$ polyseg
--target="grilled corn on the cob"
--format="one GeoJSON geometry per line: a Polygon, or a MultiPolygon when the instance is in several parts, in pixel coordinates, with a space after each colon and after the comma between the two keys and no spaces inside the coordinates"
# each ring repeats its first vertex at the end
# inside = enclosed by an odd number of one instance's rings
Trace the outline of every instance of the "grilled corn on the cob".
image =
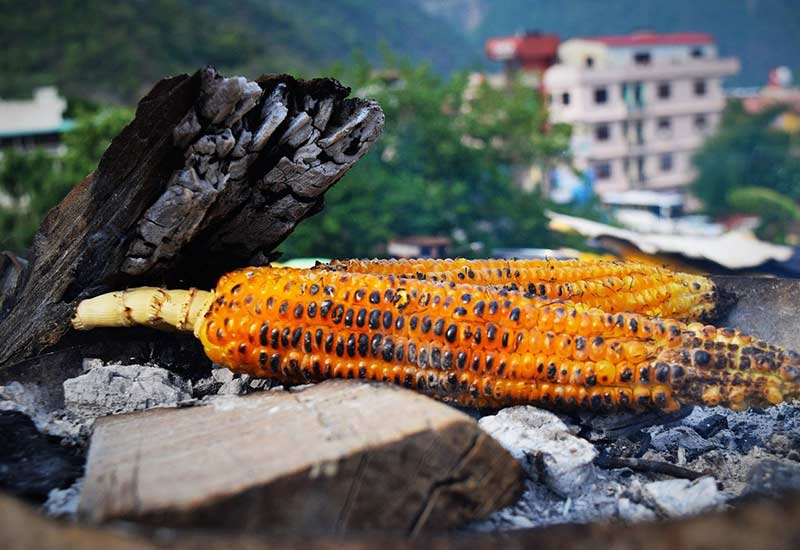
{"type": "Polygon", "coordinates": [[[656,408],[671,410],[683,403],[722,405],[739,409],[750,405],[764,406],[800,396],[800,356],[730,330],[628,313],[612,313],[540,297],[526,297],[508,289],[324,269],[248,268],[224,275],[212,293],[153,289],[114,293],[80,303],[74,322],[76,329],[137,323],[192,328],[211,360],[235,370],[298,383],[335,377],[380,380],[402,384],[444,400],[473,406],[497,406],[526,403],[597,410],[656,408]]]}

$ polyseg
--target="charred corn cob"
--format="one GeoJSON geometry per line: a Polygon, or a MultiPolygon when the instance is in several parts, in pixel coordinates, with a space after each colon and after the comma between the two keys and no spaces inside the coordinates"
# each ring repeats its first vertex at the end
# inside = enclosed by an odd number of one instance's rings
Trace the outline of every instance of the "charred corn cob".
{"type": "Polygon", "coordinates": [[[475,406],[502,406],[529,402],[553,407],[604,410],[655,408],[671,410],[682,404],[724,405],[736,409],[773,404],[800,396],[800,356],[734,331],[629,313],[614,314],[542,298],[524,298],[518,291],[344,271],[249,268],[224,275],[213,292],[144,290],[115,293],[81,302],[73,323],[76,329],[137,323],[160,325],[170,322],[177,328],[192,329],[212,361],[242,372],[299,383],[338,377],[385,381],[404,385],[446,401],[475,406]]]}
{"type": "Polygon", "coordinates": [[[409,260],[350,260],[333,262],[316,268],[400,276],[410,278],[505,287],[535,296],[544,296],[554,300],[569,300],[612,313],[623,312],[636,312],[651,316],[675,318],[688,321],[706,319],[713,316],[717,295],[714,283],[706,277],[675,272],[658,266],[602,260],[519,260],[413,259],[409,260]]]}

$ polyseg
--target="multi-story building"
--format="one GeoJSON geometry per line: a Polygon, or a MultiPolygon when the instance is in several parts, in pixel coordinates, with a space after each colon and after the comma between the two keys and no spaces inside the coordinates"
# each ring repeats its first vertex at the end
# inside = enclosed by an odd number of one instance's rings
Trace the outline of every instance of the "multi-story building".
{"type": "Polygon", "coordinates": [[[693,179],[691,157],[717,125],[725,103],[721,82],[722,78],[737,73],[739,65],[735,58],[720,58],[710,35],[701,33],[656,34],[647,32],[623,36],[605,36],[567,40],[558,47],[559,62],[545,71],[544,83],[550,104],[551,121],[573,124],[572,150],[577,168],[594,173],[595,189],[598,193],[631,189],[680,190],[693,179]]]}

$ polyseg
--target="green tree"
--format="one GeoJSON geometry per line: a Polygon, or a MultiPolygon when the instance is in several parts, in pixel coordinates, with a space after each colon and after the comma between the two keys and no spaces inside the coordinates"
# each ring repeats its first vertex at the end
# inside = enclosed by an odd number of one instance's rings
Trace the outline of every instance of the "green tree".
{"type": "Polygon", "coordinates": [[[363,62],[336,76],[355,88],[356,95],[377,99],[386,113],[385,133],[368,154],[326,196],[325,212],[304,222],[280,248],[289,256],[318,256],[343,257],[380,255],[389,238],[423,234],[451,237],[454,254],[471,255],[488,254],[495,246],[550,246],[554,244],[543,214],[545,203],[537,194],[524,192],[513,185],[512,176],[516,165],[549,162],[566,155],[569,133],[563,126],[554,131],[546,126],[546,114],[536,91],[516,83],[501,91],[482,85],[466,94],[467,78],[463,73],[444,79],[426,66],[413,66],[388,60],[386,64],[397,69],[371,70],[363,62]]]}
{"type": "Polygon", "coordinates": [[[79,117],[77,127],[63,136],[65,151],[61,157],[41,150],[18,152],[11,149],[3,152],[0,158],[0,237],[0,248],[20,252],[29,246],[35,232],[48,210],[61,201],[73,186],[94,170],[100,158],[110,142],[132,118],[132,113],[129,109],[116,108],[84,113],[79,117]]]}
{"type": "Polygon", "coordinates": [[[766,240],[776,242],[784,242],[789,228],[791,224],[800,220],[800,208],[791,198],[769,189],[761,187],[743,187],[732,191],[728,196],[727,202],[733,210],[759,215],[760,223],[756,232],[759,237],[766,240]]]}
{"type": "Polygon", "coordinates": [[[779,106],[754,115],[745,112],[740,102],[731,102],[725,111],[717,134],[707,141],[695,157],[694,162],[698,173],[692,185],[692,192],[702,200],[708,212],[718,215],[736,211],[728,201],[729,194],[735,189],[757,185],[777,192],[796,200],[800,198],[800,157],[797,152],[800,143],[797,137],[772,126],[776,118],[783,110],[779,106]]]}

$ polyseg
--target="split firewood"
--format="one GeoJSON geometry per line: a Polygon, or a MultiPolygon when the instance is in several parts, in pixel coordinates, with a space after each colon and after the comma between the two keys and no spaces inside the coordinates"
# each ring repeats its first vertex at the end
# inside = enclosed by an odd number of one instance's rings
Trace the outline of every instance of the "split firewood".
{"type": "Polygon", "coordinates": [[[467,415],[407,390],[381,385],[338,380],[291,392],[271,392],[218,400],[209,405],[178,410],[163,409],[101,418],[94,429],[79,510],[84,517],[97,521],[128,519],[156,525],[207,527],[290,532],[339,534],[356,530],[388,529],[411,535],[430,528],[446,529],[512,504],[521,491],[521,469],[519,463],[467,415]]]}

